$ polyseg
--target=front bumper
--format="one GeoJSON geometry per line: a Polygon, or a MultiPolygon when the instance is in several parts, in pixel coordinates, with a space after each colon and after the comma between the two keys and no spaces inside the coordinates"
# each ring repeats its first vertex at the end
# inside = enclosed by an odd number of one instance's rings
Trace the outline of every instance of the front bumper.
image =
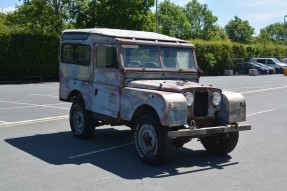
{"type": "Polygon", "coordinates": [[[247,124],[243,124],[245,125],[229,125],[223,126],[211,127],[196,129],[181,129],[174,131],[168,131],[167,137],[173,139],[180,137],[185,137],[196,138],[201,137],[218,135],[218,134],[234,132],[240,131],[251,130],[251,125],[247,124]]]}

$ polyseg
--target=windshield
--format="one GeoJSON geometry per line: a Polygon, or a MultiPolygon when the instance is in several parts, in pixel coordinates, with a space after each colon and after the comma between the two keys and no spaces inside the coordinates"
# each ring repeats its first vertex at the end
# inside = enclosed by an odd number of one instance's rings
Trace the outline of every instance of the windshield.
{"type": "Polygon", "coordinates": [[[273,58],[273,60],[277,63],[281,63],[277,58],[273,58]]]}
{"type": "Polygon", "coordinates": [[[152,46],[130,45],[121,45],[122,49],[123,63],[126,68],[150,68],[173,69],[195,69],[195,66],[193,53],[194,49],[188,48],[177,48],[152,46]]]}

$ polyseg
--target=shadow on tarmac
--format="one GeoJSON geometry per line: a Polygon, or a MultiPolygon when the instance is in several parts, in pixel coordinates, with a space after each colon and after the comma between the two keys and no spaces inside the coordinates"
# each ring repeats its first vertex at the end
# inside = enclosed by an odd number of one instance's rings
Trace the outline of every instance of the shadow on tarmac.
{"type": "Polygon", "coordinates": [[[136,154],[133,145],[125,146],[120,148],[109,150],[103,150],[106,148],[110,148],[117,145],[121,145],[132,142],[131,130],[118,130],[111,128],[104,129],[97,129],[93,138],[89,140],[79,140],[74,138],[71,132],[62,132],[50,134],[42,134],[31,136],[8,139],[4,140],[11,145],[37,158],[53,165],[76,164],[78,165],[88,163],[92,164],[125,179],[159,178],[197,172],[214,169],[222,169],[226,166],[239,164],[236,162],[230,162],[231,157],[228,155],[222,156],[209,154],[207,151],[203,150],[194,151],[184,147],[174,150],[170,159],[168,162],[160,166],[150,166],[142,163],[136,154]],[[93,154],[71,159],[71,156],[74,156],[85,153],[93,152],[94,151],[103,151],[93,154]],[[180,172],[177,168],[188,168],[189,171],[180,172]]]}

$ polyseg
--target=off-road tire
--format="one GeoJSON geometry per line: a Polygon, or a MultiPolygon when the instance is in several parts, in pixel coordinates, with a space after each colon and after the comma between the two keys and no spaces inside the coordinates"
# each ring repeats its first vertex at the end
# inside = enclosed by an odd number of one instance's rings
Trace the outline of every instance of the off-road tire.
{"type": "Polygon", "coordinates": [[[172,142],[167,136],[167,129],[160,124],[157,114],[147,114],[139,117],[135,124],[133,132],[134,145],[138,156],[142,161],[150,165],[157,165],[161,164],[165,162],[170,158],[172,147],[172,142]]]}
{"type": "Polygon", "coordinates": [[[239,132],[234,132],[230,133],[216,136],[205,137],[201,138],[201,142],[206,150],[209,152],[217,154],[226,154],[232,152],[236,146],[238,142],[239,136],[239,132]]]}
{"type": "Polygon", "coordinates": [[[85,109],[85,105],[82,99],[76,99],[73,103],[71,107],[70,112],[69,118],[70,124],[71,129],[74,136],[80,139],[87,139],[91,138],[94,134],[95,130],[95,121],[92,117],[92,112],[85,109]]]}

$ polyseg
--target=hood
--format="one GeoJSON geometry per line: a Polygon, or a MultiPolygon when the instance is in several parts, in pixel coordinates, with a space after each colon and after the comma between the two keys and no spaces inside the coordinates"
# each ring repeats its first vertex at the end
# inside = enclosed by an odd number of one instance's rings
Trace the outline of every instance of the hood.
{"type": "Polygon", "coordinates": [[[287,67],[287,65],[284,63],[275,63],[278,64],[279,66],[286,67],[287,67]]]}
{"type": "Polygon", "coordinates": [[[178,80],[135,80],[130,82],[126,85],[129,87],[143,89],[158,90],[162,91],[175,92],[181,92],[184,90],[194,88],[211,88],[211,86],[205,86],[195,82],[186,81],[178,80]]]}

